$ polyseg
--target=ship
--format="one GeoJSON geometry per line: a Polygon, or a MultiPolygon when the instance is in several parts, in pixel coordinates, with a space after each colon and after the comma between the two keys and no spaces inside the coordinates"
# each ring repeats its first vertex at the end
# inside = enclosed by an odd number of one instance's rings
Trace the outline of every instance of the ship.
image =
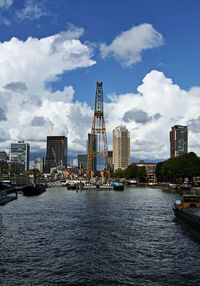
{"type": "Polygon", "coordinates": [[[183,220],[195,228],[195,229],[200,231],[200,191],[192,190],[183,193],[181,200],[178,200],[174,203],[173,208],[174,214],[179,218],[183,220]]]}
{"type": "Polygon", "coordinates": [[[44,184],[37,184],[35,185],[28,185],[25,187],[24,187],[22,191],[24,196],[36,196],[41,194],[46,191],[47,186],[44,184]]]}

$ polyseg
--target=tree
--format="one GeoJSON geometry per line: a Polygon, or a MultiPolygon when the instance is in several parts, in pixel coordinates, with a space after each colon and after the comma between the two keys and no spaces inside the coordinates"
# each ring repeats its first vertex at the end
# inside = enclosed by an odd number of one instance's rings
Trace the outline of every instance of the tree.
{"type": "Polygon", "coordinates": [[[146,177],[147,175],[146,170],[144,166],[140,167],[137,167],[136,177],[140,180],[138,181],[145,182],[146,181],[146,177]]]}

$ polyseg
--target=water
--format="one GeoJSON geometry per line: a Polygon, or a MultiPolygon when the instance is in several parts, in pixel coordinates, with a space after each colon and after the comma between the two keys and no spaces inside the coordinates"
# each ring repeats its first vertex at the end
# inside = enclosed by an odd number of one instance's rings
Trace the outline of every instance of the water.
{"type": "Polygon", "coordinates": [[[18,199],[0,208],[0,285],[108,285],[140,285],[144,286],[151,285],[200,285],[199,259],[200,243],[200,234],[195,231],[185,224],[174,220],[172,209],[173,202],[180,196],[176,194],[156,189],[147,188],[127,187],[124,192],[106,191],[84,191],[80,192],[70,191],[64,188],[51,188],[41,195],[36,197],[25,197],[20,195],[18,199]]]}

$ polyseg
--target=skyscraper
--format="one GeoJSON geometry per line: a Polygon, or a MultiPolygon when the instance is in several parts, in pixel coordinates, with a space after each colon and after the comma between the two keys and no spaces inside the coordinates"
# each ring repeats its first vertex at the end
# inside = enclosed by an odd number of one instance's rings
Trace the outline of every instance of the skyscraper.
{"type": "Polygon", "coordinates": [[[113,157],[114,171],[120,168],[120,169],[124,169],[127,168],[130,163],[130,133],[126,128],[126,126],[117,126],[113,131],[113,157]]]}
{"type": "Polygon", "coordinates": [[[29,143],[23,141],[19,141],[16,143],[11,143],[10,146],[9,153],[9,157],[10,163],[12,168],[16,168],[21,172],[23,172],[29,170],[30,151],[30,147],[29,143]]]}
{"type": "Polygon", "coordinates": [[[177,157],[181,155],[189,153],[188,152],[188,130],[187,126],[175,125],[172,128],[171,132],[170,130],[170,157],[172,158],[177,157]]]}
{"type": "Polygon", "coordinates": [[[67,167],[67,137],[63,136],[47,136],[47,150],[45,164],[45,171],[49,172],[52,167],[64,166],[67,167]]]}

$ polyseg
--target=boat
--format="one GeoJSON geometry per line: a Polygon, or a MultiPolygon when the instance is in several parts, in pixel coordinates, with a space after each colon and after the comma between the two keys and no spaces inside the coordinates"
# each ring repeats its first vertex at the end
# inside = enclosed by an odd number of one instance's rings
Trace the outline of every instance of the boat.
{"type": "Polygon", "coordinates": [[[87,183],[83,185],[82,189],[86,190],[90,190],[97,189],[97,186],[98,185],[94,184],[87,183]]]}
{"type": "Polygon", "coordinates": [[[136,180],[134,179],[129,179],[131,180],[126,180],[126,183],[129,185],[135,185],[136,184],[136,180]]]}
{"type": "Polygon", "coordinates": [[[192,188],[192,184],[188,183],[184,183],[180,185],[180,189],[183,190],[190,190],[192,188]]]}
{"type": "Polygon", "coordinates": [[[200,192],[198,191],[191,190],[191,191],[184,192],[182,196],[182,199],[175,202],[173,206],[173,210],[175,215],[188,223],[196,229],[200,231],[200,192]]]}
{"type": "Polygon", "coordinates": [[[44,184],[38,184],[34,185],[28,185],[24,187],[22,191],[24,196],[34,196],[39,195],[46,191],[46,185],[44,184]]]}
{"type": "Polygon", "coordinates": [[[114,181],[113,184],[113,188],[114,190],[118,190],[123,191],[124,189],[124,184],[121,182],[114,181]]]}
{"type": "Polygon", "coordinates": [[[75,183],[67,183],[66,186],[68,190],[76,190],[77,188],[77,184],[75,183]]]}
{"type": "Polygon", "coordinates": [[[106,183],[108,184],[101,184],[98,186],[97,187],[98,189],[103,190],[112,190],[113,189],[113,185],[106,183]]]}

